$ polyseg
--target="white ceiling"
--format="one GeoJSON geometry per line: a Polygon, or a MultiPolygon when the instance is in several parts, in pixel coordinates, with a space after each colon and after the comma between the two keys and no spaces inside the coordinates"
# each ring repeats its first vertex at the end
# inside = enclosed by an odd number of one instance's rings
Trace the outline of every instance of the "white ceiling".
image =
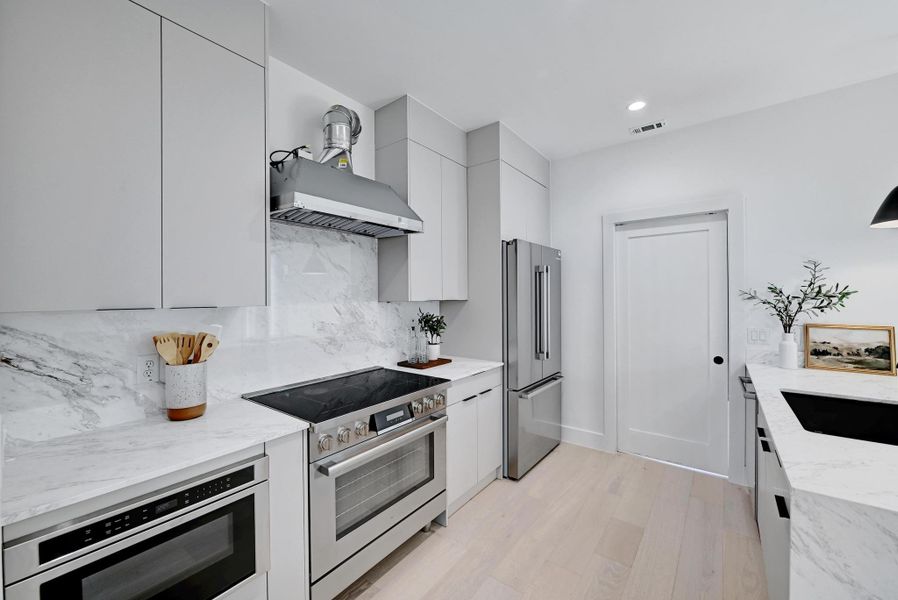
{"type": "Polygon", "coordinates": [[[667,118],[671,130],[898,72],[898,0],[422,0],[271,0],[271,55],[375,109],[407,92],[468,131],[500,119],[551,159],[630,140],[629,127],[667,118]],[[625,107],[636,98],[646,99],[647,109],[630,114],[625,107]]]}

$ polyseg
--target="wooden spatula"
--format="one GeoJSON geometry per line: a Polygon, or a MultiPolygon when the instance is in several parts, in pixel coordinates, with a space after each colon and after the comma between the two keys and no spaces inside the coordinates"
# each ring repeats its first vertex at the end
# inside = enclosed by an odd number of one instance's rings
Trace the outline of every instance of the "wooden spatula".
{"type": "Polygon", "coordinates": [[[157,351],[167,364],[172,365],[176,365],[181,364],[180,359],[180,354],[178,349],[177,342],[174,338],[167,335],[161,336],[154,336],[154,339],[157,351]]]}
{"type": "Polygon", "coordinates": [[[206,334],[203,339],[201,345],[201,351],[199,361],[195,362],[205,362],[213,353],[220,343],[217,337],[211,334],[206,334]]]}
{"type": "Polygon", "coordinates": [[[177,342],[178,350],[181,360],[180,364],[188,364],[193,354],[195,338],[193,334],[182,334],[177,335],[177,342]]]}
{"type": "Polygon", "coordinates": [[[198,332],[195,336],[194,349],[192,359],[193,364],[200,362],[202,351],[202,344],[204,339],[208,334],[205,332],[198,332]]]}

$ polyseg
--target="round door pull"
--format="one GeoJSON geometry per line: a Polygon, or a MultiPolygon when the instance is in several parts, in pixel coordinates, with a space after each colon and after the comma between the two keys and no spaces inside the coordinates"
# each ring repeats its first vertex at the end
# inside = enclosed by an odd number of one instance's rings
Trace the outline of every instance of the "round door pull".
{"type": "Polygon", "coordinates": [[[713,362],[717,365],[720,365],[724,363],[724,358],[718,355],[713,358],[713,362]]]}

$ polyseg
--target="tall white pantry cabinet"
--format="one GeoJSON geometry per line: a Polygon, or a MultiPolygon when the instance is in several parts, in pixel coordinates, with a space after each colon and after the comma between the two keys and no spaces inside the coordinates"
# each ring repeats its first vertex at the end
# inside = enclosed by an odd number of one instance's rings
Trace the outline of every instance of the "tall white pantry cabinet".
{"type": "Polygon", "coordinates": [[[94,0],[84,3],[61,0],[4,0],[0,5],[0,225],[0,311],[123,309],[264,304],[266,300],[265,28],[266,6],[253,0],[223,0],[230,10],[224,12],[214,0],[186,3],[169,0],[94,0]]]}

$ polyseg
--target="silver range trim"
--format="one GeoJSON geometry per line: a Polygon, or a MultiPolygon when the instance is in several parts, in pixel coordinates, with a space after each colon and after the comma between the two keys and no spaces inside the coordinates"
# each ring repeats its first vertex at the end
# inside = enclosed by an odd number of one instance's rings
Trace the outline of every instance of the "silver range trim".
{"type": "Polygon", "coordinates": [[[329,461],[318,465],[318,471],[328,477],[337,477],[379,457],[384,455],[445,425],[449,419],[444,415],[439,417],[433,416],[426,419],[418,419],[422,423],[418,423],[414,426],[395,431],[401,435],[383,441],[377,440],[377,444],[370,448],[366,448],[369,444],[360,445],[349,450],[354,451],[357,447],[359,452],[352,452],[352,455],[338,462],[329,461]]]}

